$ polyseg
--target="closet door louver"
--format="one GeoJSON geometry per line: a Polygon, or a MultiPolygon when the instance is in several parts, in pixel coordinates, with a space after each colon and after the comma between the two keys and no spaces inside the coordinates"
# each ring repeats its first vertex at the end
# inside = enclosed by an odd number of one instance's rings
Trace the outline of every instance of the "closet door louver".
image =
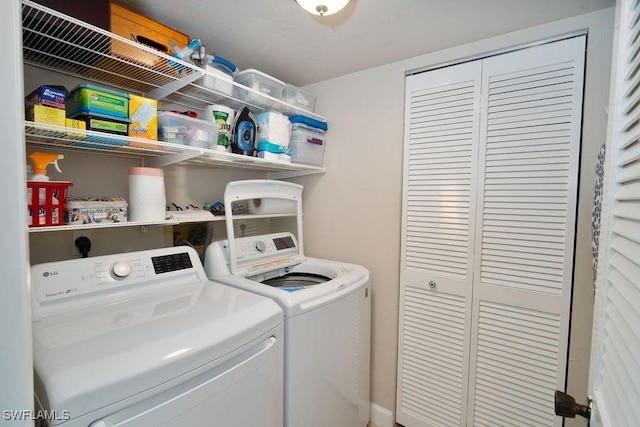
{"type": "Polygon", "coordinates": [[[640,315],[640,107],[638,103],[640,96],[640,5],[638,1],[618,1],[618,29],[613,71],[614,81],[612,96],[612,135],[607,143],[607,166],[605,170],[602,228],[596,297],[590,389],[594,400],[594,425],[609,427],[640,425],[640,315]]]}
{"type": "Polygon", "coordinates": [[[554,415],[554,390],[564,390],[571,295],[585,47],[583,36],[484,59],[483,64],[483,99],[480,131],[477,218],[475,242],[470,399],[469,416],[475,426],[545,426],[560,425],[562,420],[554,415]]]}
{"type": "Polygon", "coordinates": [[[466,424],[466,413],[470,322],[473,236],[475,201],[474,195],[479,117],[480,83],[480,61],[407,77],[405,113],[405,153],[401,269],[400,326],[397,421],[403,425],[418,426],[457,426],[466,424]]]}

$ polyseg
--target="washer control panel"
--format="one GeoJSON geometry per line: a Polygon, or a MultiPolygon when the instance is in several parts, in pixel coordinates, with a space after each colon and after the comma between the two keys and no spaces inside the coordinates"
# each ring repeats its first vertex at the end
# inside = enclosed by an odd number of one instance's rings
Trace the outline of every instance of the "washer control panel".
{"type": "Polygon", "coordinates": [[[165,284],[173,278],[180,279],[180,283],[187,281],[207,280],[196,251],[185,246],[129,253],[78,259],[36,265],[31,268],[31,279],[36,300],[33,304],[49,304],[57,301],[70,300],[116,292],[120,292],[137,287],[147,286],[151,288],[161,280],[165,284]]]}
{"type": "Polygon", "coordinates": [[[244,264],[263,260],[280,258],[284,255],[298,254],[298,246],[295,237],[290,233],[278,233],[269,235],[255,236],[235,239],[235,244],[236,258],[238,262],[244,264]]]}
{"type": "Polygon", "coordinates": [[[300,253],[300,249],[296,238],[291,232],[282,232],[265,235],[236,238],[233,243],[233,247],[231,247],[228,241],[224,242],[223,249],[227,252],[229,259],[234,255],[237,268],[235,274],[244,276],[251,275],[261,272],[274,270],[284,266],[297,264],[304,260],[304,256],[300,253]]]}

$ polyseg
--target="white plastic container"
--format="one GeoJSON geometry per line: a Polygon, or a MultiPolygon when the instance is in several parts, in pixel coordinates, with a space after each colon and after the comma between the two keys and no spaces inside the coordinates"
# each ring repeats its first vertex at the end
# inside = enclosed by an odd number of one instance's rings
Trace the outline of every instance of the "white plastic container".
{"type": "Polygon", "coordinates": [[[322,166],[325,147],[325,137],[324,132],[317,132],[312,130],[307,126],[296,124],[292,124],[291,138],[289,148],[291,152],[291,161],[294,163],[305,164],[313,166],[322,166]]]}
{"type": "Polygon", "coordinates": [[[203,111],[203,119],[214,123],[218,126],[219,130],[217,141],[216,149],[222,151],[231,152],[232,130],[236,112],[232,108],[218,104],[213,104],[205,107],[203,111]]]}
{"type": "Polygon", "coordinates": [[[165,220],[166,212],[166,204],[164,178],[164,170],[158,168],[136,167],[129,167],[129,195],[128,216],[131,221],[161,221],[165,220]]]}
{"type": "Polygon", "coordinates": [[[307,91],[287,83],[286,86],[285,97],[285,101],[289,104],[307,111],[311,112],[315,111],[316,96],[307,91]]]}
{"type": "Polygon", "coordinates": [[[201,148],[212,149],[216,149],[219,130],[219,126],[213,122],[192,118],[185,115],[169,112],[160,112],[158,115],[158,137],[162,141],[185,145],[195,146],[201,148]]]}
{"type": "MultiPolygon", "coordinates": [[[[240,84],[248,87],[271,97],[282,100],[286,84],[279,80],[260,71],[253,69],[248,69],[238,73],[235,77],[235,81],[240,84]]],[[[257,98],[255,94],[251,93],[244,94],[248,99],[257,98]]]]}

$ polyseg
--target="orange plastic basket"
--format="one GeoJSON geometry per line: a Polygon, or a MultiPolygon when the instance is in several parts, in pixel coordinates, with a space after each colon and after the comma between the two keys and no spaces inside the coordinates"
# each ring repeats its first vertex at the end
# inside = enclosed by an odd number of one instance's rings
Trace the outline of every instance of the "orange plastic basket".
{"type": "Polygon", "coordinates": [[[29,221],[29,227],[38,227],[63,225],[64,221],[64,211],[66,202],[66,198],[67,189],[74,184],[68,181],[27,181],[28,192],[27,198],[29,221]]]}

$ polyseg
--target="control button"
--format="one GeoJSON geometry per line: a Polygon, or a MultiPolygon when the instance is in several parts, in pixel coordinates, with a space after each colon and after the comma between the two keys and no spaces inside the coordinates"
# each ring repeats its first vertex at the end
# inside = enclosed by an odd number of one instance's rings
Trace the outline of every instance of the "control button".
{"type": "Polygon", "coordinates": [[[96,276],[96,277],[98,284],[103,284],[108,283],[109,279],[109,277],[108,273],[104,272],[106,273],[98,273],[96,276]]]}
{"type": "Polygon", "coordinates": [[[113,274],[115,278],[124,278],[128,276],[131,272],[132,269],[130,264],[129,264],[125,262],[117,262],[112,268],[112,274],[113,274]]]}
{"type": "Polygon", "coordinates": [[[265,243],[262,241],[257,241],[254,243],[254,247],[256,250],[257,251],[261,253],[265,251],[266,247],[265,248],[265,243]]]}
{"type": "Polygon", "coordinates": [[[140,277],[144,277],[145,275],[145,271],[143,266],[141,265],[134,265],[133,272],[134,272],[134,276],[138,278],[140,277]]]}

